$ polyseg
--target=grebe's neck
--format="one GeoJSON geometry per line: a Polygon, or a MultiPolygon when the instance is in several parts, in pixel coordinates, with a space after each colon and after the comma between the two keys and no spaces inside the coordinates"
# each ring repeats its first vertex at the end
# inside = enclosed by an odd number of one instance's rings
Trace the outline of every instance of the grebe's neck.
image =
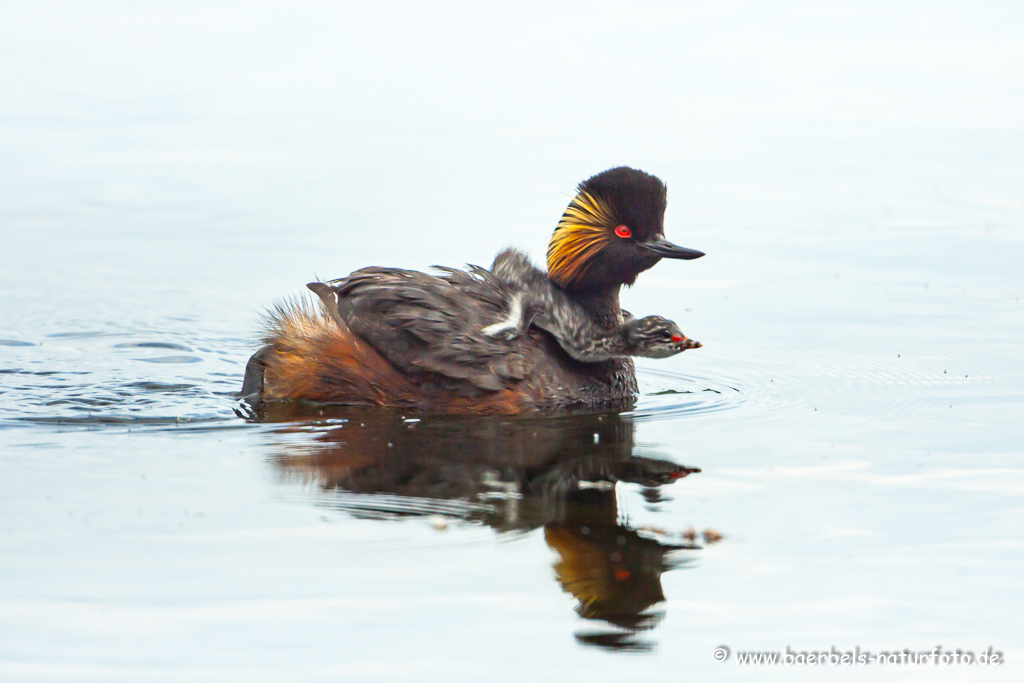
{"type": "Polygon", "coordinates": [[[620,326],[624,322],[619,301],[620,287],[612,288],[583,293],[579,292],[568,293],[570,297],[585,309],[595,324],[605,330],[611,330],[620,326]]]}

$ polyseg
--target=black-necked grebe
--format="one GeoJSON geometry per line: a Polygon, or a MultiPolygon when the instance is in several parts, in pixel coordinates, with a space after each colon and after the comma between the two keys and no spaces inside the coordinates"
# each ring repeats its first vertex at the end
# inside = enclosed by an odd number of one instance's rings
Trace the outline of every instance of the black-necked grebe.
{"type": "MultiPolygon", "coordinates": [[[[421,408],[442,412],[469,413],[506,413],[575,407],[631,408],[637,391],[634,365],[629,357],[614,357],[598,362],[579,362],[562,347],[586,347],[586,340],[579,344],[548,319],[559,310],[558,304],[536,315],[557,332],[534,325],[521,335],[493,334],[493,326],[514,317],[509,310],[518,286],[502,278],[508,274],[471,266],[467,271],[443,268],[438,276],[391,268],[363,268],[340,280],[309,285],[325,304],[323,312],[299,305],[280,305],[269,316],[264,347],[250,358],[242,392],[250,402],[299,400],[421,408]]],[[[639,338],[669,321],[627,325],[619,305],[619,290],[663,258],[694,259],[704,254],[670,244],[662,234],[667,188],[657,177],[622,166],[599,174],[581,183],[559,222],[549,244],[547,280],[563,304],[562,311],[586,318],[586,328],[614,338],[619,330],[639,338]]]]}

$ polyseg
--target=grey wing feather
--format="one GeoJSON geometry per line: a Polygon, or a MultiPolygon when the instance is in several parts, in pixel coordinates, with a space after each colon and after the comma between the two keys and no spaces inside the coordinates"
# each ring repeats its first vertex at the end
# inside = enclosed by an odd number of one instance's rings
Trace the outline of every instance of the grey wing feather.
{"type": "Polygon", "coordinates": [[[508,286],[485,269],[470,265],[468,271],[439,267],[440,276],[399,269],[365,268],[330,283],[314,283],[310,286],[330,308],[334,308],[341,323],[372,346],[397,368],[408,374],[433,373],[433,380],[451,388],[499,390],[526,376],[526,364],[519,341],[487,337],[480,330],[506,315],[511,294],[508,286]]]}

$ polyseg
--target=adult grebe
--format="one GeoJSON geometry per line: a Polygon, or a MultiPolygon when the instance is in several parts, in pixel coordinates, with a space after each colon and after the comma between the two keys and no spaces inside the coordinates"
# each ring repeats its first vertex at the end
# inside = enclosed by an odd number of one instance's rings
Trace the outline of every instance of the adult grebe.
{"type": "Polygon", "coordinates": [[[516,317],[510,306],[523,291],[498,258],[494,272],[471,266],[468,271],[442,268],[439,276],[392,268],[363,268],[340,280],[309,285],[325,303],[323,312],[300,305],[280,305],[269,315],[264,347],[249,360],[242,392],[250,404],[293,400],[420,408],[438,412],[511,414],[534,410],[556,410],[574,407],[630,408],[638,390],[632,359],[617,356],[597,362],[580,362],[564,350],[587,345],[557,339],[559,310],[577,313],[590,330],[610,338],[628,328],[619,304],[619,290],[663,258],[694,259],[704,253],[670,244],[662,234],[668,190],[657,177],[623,166],[601,173],[581,183],[554,232],[547,253],[547,277],[555,305],[537,316],[540,325],[529,326],[525,334],[495,334],[496,326],[515,326],[516,317]]]}

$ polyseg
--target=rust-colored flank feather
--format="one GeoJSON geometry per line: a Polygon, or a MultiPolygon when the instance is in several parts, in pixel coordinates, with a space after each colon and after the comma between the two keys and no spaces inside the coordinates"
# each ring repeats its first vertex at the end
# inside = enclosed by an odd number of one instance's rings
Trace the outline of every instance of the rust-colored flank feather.
{"type": "Polygon", "coordinates": [[[567,287],[581,280],[590,262],[607,244],[615,226],[616,220],[607,202],[585,191],[580,191],[566,209],[552,237],[547,253],[548,277],[561,287],[567,287]]]}
{"type": "MultiPolygon", "coordinates": [[[[422,407],[429,404],[431,397],[421,384],[398,370],[370,345],[340,325],[321,308],[304,300],[288,302],[276,307],[266,315],[264,341],[275,349],[265,366],[263,401],[307,400],[316,402],[373,405],[385,407],[422,407]]],[[[516,414],[528,408],[529,398],[521,392],[506,389],[478,396],[445,395],[445,403],[449,412],[464,414],[516,414]]]]}

